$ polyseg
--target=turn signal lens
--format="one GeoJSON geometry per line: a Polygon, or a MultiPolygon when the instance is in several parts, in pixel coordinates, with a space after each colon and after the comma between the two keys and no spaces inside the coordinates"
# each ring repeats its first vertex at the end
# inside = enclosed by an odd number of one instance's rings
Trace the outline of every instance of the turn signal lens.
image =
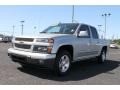
{"type": "Polygon", "coordinates": [[[50,54],[52,50],[52,49],[51,45],[50,47],[47,47],[47,53],[49,53],[50,54]]]}
{"type": "Polygon", "coordinates": [[[54,43],[54,39],[50,38],[49,40],[48,38],[48,43],[54,43]]]}

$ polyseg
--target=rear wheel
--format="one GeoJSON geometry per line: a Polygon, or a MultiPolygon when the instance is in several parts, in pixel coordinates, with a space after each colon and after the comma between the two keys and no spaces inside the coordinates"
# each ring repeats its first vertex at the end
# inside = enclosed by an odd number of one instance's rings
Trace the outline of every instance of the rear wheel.
{"type": "Polygon", "coordinates": [[[70,70],[71,64],[71,56],[69,52],[65,50],[63,50],[59,52],[56,57],[54,68],[55,73],[58,75],[63,75],[67,74],[70,70]]]}
{"type": "Polygon", "coordinates": [[[104,48],[101,52],[100,56],[98,56],[98,63],[104,63],[106,59],[106,50],[104,48]]]}

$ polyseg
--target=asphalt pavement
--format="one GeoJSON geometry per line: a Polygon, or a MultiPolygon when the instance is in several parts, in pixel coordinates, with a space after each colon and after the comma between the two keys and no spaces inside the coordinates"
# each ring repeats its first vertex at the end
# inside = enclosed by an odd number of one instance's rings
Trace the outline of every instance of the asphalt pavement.
{"type": "Polygon", "coordinates": [[[120,83],[120,50],[118,49],[110,49],[108,54],[107,57],[107,61],[103,64],[99,64],[95,61],[97,60],[90,60],[82,62],[78,62],[73,64],[71,71],[67,76],[62,77],[58,77],[54,75],[53,74],[49,69],[27,68],[28,69],[23,68],[17,63],[12,62],[10,58],[7,55],[7,50],[10,46],[11,48],[11,44],[5,43],[0,43],[0,84],[3,85],[48,85],[62,85],[66,84],[73,85],[97,85],[95,84],[104,85],[115,85],[115,84],[119,85],[120,83]]]}

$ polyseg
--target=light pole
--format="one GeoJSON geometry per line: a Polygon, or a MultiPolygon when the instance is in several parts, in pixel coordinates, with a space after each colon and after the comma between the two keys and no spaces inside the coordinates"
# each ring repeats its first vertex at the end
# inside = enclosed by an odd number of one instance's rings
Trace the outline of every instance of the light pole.
{"type": "Polygon", "coordinates": [[[38,27],[34,26],[34,30],[36,30],[36,28],[38,27]]]}
{"type": "Polygon", "coordinates": [[[34,35],[36,31],[36,28],[38,27],[34,26],[34,35]]]}
{"type": "Polygon", "coordinates": [[[74,21],[74,4],[72,7],[72,24],[74,21]]]}
{"type": "Polygon", "coordinates": [[[106,18],[112,14],[110,13],[106,14],[108,13],[104,13],[103,15],[102,13],[102,17],[104,17],[105,21],[105,29],[104,38],[106,38],[106,18]]]}
{"type": "Polygon", "coordinates": [[[26,21],[20,21],[21,23],[21,27],[22,31],[21,29],[21,35],[23,35],[23,31],[24,25],[22,24],[26,21]]]}
{"type": "MultiPolygon", "coordinates": [[[[99,36],[100,34],[102,25],[98,25],[99,32],[99,36]]],[[[103,37],[102,33],[100,37],[102,38],[103,37]]]]}
{"type": "Polygon", "coordinates": [[[13,27],[12,38],[14,35],[15,26],[13,24],[12,29],[13,27]]]}

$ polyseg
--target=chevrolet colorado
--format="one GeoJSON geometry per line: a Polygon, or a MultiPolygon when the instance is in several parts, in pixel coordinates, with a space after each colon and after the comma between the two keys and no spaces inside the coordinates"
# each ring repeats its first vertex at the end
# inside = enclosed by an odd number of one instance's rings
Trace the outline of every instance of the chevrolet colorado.
{"type": "Polygon", "coordinates": [[[90,25],[79,23],[59,23],[61,24],[51,26],[41,32],[39,36],[15,36],[17,37],[13,38],[12,43],[13,47],[8,49],[8,54],[14,62],[18,62],[19,63],[24,67],[28,65],[32,65],[43,66],[48,67],[55,71],[57,74],[62,75],[66,74],[69,70],[70,72],[71,63],[78,61],[96,57],[99,63],[103,63],[106,59],[106,55],[108,48],[108,41],[103,39],[99,39],[99,36],[97,31],[96,28],[90,25]]]}

